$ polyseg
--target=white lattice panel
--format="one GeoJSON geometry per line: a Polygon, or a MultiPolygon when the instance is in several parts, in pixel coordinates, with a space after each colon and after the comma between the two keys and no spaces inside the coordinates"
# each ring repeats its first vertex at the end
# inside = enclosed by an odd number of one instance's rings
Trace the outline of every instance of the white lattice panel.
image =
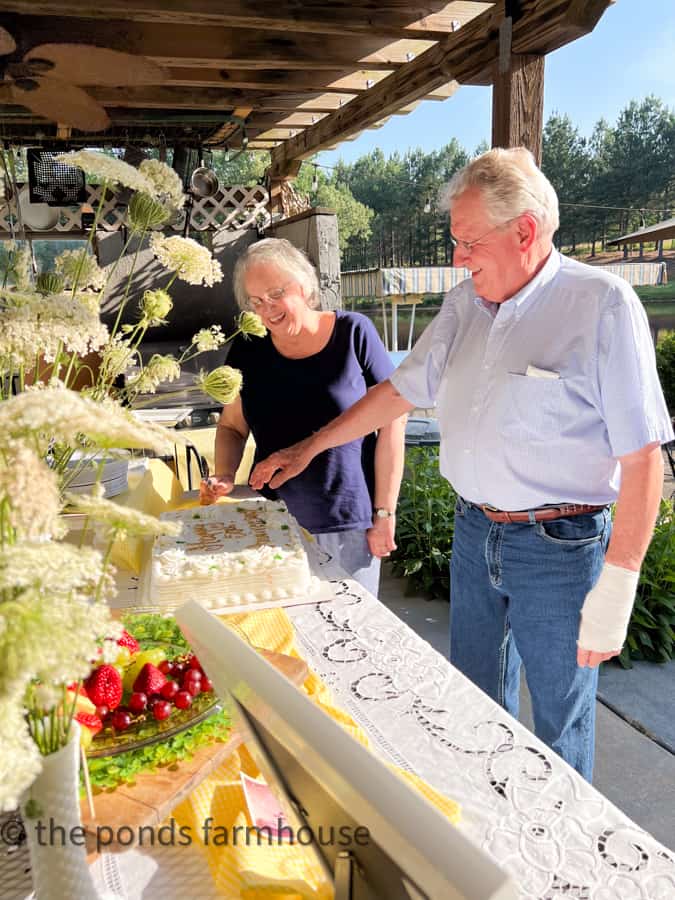
{"type": "MultiPolygon", "coordinates": [[[[241,186],[221,187],[213,198],[195,198],[191,213],[191,229],[202,231],[225,229],[235,231],[257,226],[266,227],[271,222],[268,209],[269,195],[264,187],[258,185],[251,188],[241,186]]],[[[124,221],[125,205],[118,203],[117,195],[109,193],[98,221],[98,227],[105,231],[112,232],[118,230],[124,221]]],[[[48,231],[38,231],[26,227],[26,233],[47,235],[51,232],[66,233],[71,231],[81,233],[81,208],[77,206],[61,207],[58,224],[48,231]]],[[[16,206],[14,200],[0,208],[0,232],[11,233],[12,218],[16,222],[16,206]]],[[[96,210],[100,201],[101,189],[99,185],[87,185],[88,203],[96,210]]],[[[167,228],[176,232],[182,232],[184,228],[184,214],[167,228]]]]}

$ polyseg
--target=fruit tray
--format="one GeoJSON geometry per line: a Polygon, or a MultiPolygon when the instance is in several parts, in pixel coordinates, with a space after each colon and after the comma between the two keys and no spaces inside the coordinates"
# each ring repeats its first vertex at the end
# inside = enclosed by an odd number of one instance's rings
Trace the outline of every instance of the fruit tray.
{"type": "Polygon", "coordinates": [[[139,642],[139,651],[128,658],[126,668],[121,669],[124,679],[124,691],[121,701],[109,715],[103,718],[103,726],[86,749],[87,758],[95,759],[128,752],[165,740],[197,725],[224,708],[205,677],[208,689],[185,699],[184,680],[190,670],[190,661],[193,657],[175,621],[149,615],[127,616],[124,623],[128,632],[139,642]],[[153,668],[163,667],[164,683],[176,682],[175,696],[171,698],[160,693],[149,695],[141,694],[140,705],[134,706],[140,692],[134,691],[133,684],[142,667],[135,660],[141,658],[153,664],[153,668]],[[181,692],[188,708],[179,708],[181,692]],[[158,702],[161,708],[156,718],[152,708],[158,702]]]}

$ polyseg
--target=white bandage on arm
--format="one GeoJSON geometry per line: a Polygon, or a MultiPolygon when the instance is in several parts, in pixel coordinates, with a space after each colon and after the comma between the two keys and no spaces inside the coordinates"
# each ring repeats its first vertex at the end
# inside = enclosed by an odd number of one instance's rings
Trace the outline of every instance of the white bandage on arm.
{"type": "Polygon", "coordinates": [[[582,649],[603,653],[620,650],[625,640],[639,579],[639,572],[627,569],[605,562],[598,581],[586,597],[582,608],[578,644],[582,649]]]}

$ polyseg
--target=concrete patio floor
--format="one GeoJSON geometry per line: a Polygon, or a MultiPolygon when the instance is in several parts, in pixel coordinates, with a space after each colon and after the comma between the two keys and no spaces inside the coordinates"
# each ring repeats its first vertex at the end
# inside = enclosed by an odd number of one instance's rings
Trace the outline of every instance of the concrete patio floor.
{"type": "MultiPolygon", "coordinates": [[[[675,662],[664,666],[652,664],[625,672],[615,665],[608,666],[601,674],[601,698],[603,694],[602,681],[607,677],[620,684],[624,678],[626,703],[632,695],[632,708],[638,715],[627,714],[622,707],[619,714],[599,700],[597,710],[596,755],[594,786],[635,822],[668,847],[675,850],[675,754],[668,748],[668,736],[658,735],[659,724],[675,721],[675,662]],[[656,731],[639,721],[645,706],[651,706],[658,714],[650,720],[656,731]],[[649,697],[649,705],[642,701],[649,697]]],[[[448,656],[448,632],[449,604],[444,600],[428,600],[420,596],[405,596],[406,580],[392,576],[390,564],[384,563],[380,587],[380,600],[444,656],[448,656]]],[[[529,694],[523,678],[520,721],[533,731],[529,694]]]]}

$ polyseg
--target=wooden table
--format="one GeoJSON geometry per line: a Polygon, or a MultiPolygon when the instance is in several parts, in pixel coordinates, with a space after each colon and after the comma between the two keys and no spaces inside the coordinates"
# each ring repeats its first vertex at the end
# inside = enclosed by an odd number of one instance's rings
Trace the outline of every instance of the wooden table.
{"type": "MultiPolygon", "coordinates": [[[[226,742],[213,743],[199,749],[191,759],[177,763],[175,767],[158,768],[154,771],[138,775],[134,784],[124,784],[109,792],[103,792],[94,796],[95,818],[91,817],[86,797],[81,802],[82,825],[85,829],[88,849],[93,853],[96,846],[96,836],[105,836],[107,852],[124,851],[138,842],[139,830],[142,826],[158,827],[186,797],[242,744],[244,738],[233,728],[226,742]],[[124,838],[123,843],[107,843],[109,835],[117,835],[122,827],[124,838]]],[[[308,666],[304,660],[259,648],[259,653],[296,685],[301,686],[308,674],[308,666]]]]}

